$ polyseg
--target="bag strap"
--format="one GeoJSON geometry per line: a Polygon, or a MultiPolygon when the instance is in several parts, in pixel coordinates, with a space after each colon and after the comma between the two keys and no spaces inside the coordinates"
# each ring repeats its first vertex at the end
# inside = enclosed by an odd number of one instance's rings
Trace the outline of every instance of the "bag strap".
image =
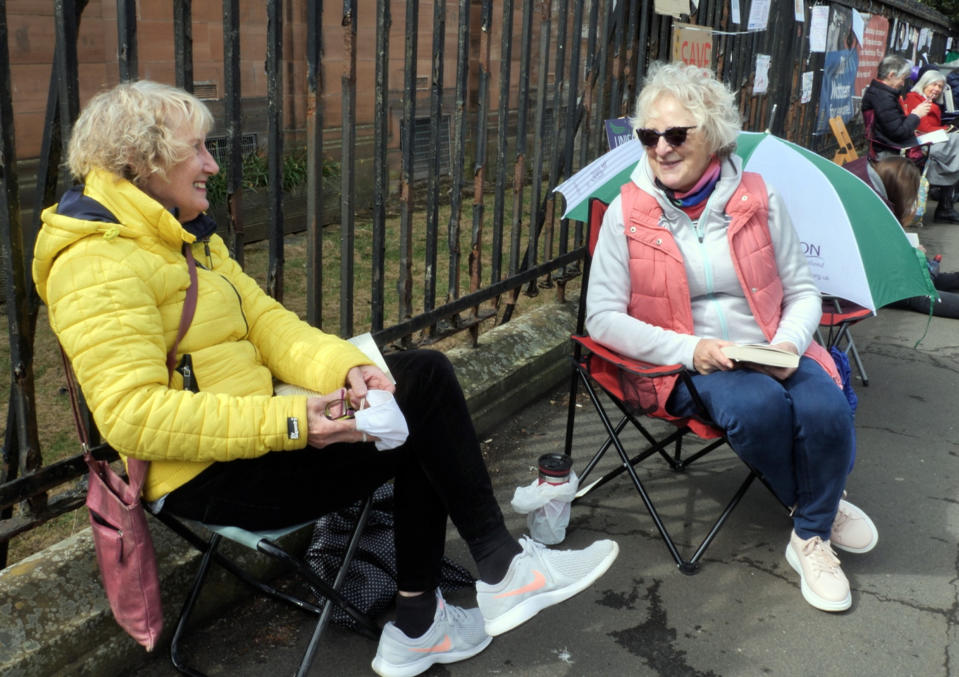
{"type": "MultiPolygon", "coordinates": [[[[184,243],[183,252],[187,262],[190,280],[186,295],[176,338],[171,348],[167,353],[168,383],[175,368],[177,348],[192,322],[196,310],[198,291],[196,265],[191,246],[184,243]]],[[[80,412],[78,391],[73,370],[61,344],[60,351],[71,402],[71,406],[77,431],[85,461],[90,465],[94,460],[89,449],[89,435],[80,412]]],[[[135,491],[135,495],[139,495],[145,483],[149,462],[127,456],[127,469],[131,486],[135,491]]]]}
{"type": "Polygon", "coordinates": [[[184,244],[182,249],[187,262],[190,279],[190,285],[187,290],[176,339],[167,355],[168,381],[171,377],[176,365],[176,354],[178,346],[192,322],[195,313],[197,302],[197,280],[196,263],[192,251],[192,247],[188,244],[184,244]]]}

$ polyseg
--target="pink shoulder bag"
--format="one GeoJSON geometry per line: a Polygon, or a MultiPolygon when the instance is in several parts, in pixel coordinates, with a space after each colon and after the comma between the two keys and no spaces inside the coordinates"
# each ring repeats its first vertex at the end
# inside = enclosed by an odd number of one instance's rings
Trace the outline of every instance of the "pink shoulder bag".
{"type": "MultiPolygon", "coordinates": [[[[76,423],[89,473],[89,483],[86,504],[89,510],[92,534],[103,585],[115,619],[122,628],[149,651],[155,647],[163,626],[162,602],[155,553],[141,497],[150,462],[127,456],[128,482],[114,471],[109,462],[95,459],[89,449],[89,438],[79,410],[76,387],[70,366],[64,353],[63,358],[76,423]]],[[[195,262],[189,244],[183,248],[191,275],[176,340],[167,356],[168,373],[172,376],[178,345],[192,322],[197,300],[197,278],[195,262]]]]}

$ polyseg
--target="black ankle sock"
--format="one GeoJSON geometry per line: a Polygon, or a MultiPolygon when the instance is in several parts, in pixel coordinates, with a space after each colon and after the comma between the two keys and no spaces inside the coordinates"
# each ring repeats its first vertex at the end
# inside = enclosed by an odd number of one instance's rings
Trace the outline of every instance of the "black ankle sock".
{"type": "Polygon", "coordinates": [[[479,571],[479,579],[486,583],[494,584],[502,580],[506,575],[513,558],[522,551],[522,546],[507,533],[508,539],[500,542],[497,546],[481,556],[476,558],[476,564],[479,571]]]}
{"type": "Polygon", "coordinates": [[[411,638],[419,637],[425,633],[432,624],[435,616],[437,601],[434,591],[429,591],[410,597],[399,595],[397,597],[395,625],[406,635],[411,638]]]}

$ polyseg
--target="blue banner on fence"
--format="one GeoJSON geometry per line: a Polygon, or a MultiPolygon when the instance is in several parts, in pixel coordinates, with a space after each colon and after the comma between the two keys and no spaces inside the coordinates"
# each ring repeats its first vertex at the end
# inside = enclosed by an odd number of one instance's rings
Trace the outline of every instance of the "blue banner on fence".
{"type": "Polygon", "coordinates": [[[630,140],[633,136],[633,132],[628,118],[625,117],[604,120],[610,151],[625,142],[630,140]]]}
{"type": "Polygon", "coordinates": [[[853,92],[858,66],[858,55],[856,49],[839,50],[826,53],[817,117],[816,132],[820,134],[829,130],[828,121],[830,117],[841,116],[844,122],[848,122],[855,113],[853,101],[853,92]]]}
{"type": "Polygon", "coordinates": [[[826,50],[819,103],[817,112],[816,133],[823,133],[829,130],[828,119],[840,115],[844,122],[848,122],[855,113],[853,97],[856,93],[854,89],[859,62],[858,39],[853,29],[852,9],[833,4],[830,8],[830,16],[826,39],[826,50]]]}

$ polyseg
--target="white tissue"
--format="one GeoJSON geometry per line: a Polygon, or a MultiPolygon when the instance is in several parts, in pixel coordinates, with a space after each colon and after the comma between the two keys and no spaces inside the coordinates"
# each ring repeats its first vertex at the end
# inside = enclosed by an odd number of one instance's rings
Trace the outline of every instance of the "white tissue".
{"type": "Polygon", "coordinates": [[[387,450],[396,448],[405,442],[409,433],[407,423],[393,395],[389,392],[381,390],[368,390],[366,398],[366,407],[355,412],[356,429],[378,439],[375,443],[377,450],[387,450]]]}

